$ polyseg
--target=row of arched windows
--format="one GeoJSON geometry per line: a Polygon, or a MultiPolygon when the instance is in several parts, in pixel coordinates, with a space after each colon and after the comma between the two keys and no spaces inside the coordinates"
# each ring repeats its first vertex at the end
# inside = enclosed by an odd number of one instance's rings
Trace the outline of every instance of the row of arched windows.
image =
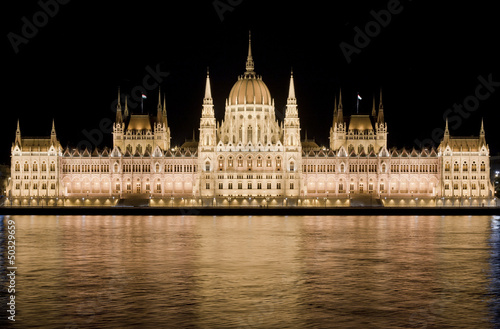
{"type": "MultiPolygon", "coordinates": [[[[34,161],[31,165],[31,167],[27,160],[23,164],[22,169],[23,167],[23,172],[29,172],[30,170],[33,172],[39,172],[37,171],[46,172],[48,168],[50,172],[52,172],[56,171],[56,167],[55,162],[51,162],[47,167],[47,163],[43,160],[39,168],[39,166],[38,161],[34,161]]],[[[14,165],[14,171],[19,172],[21,171],[21,163],[17,160],[14,165]]]]}

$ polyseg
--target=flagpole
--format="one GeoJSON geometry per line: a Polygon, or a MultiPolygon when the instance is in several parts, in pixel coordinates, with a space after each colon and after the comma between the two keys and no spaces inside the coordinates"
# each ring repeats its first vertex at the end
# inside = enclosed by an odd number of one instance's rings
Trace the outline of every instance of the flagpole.
{"type": "Polygon", "coordinates": [[[143,114],[143,97],[141,94],[141,114],[143,114]]]}

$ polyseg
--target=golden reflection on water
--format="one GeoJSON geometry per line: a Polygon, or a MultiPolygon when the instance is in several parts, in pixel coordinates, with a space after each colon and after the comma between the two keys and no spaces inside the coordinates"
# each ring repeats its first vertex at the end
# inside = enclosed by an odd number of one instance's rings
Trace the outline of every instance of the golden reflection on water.
{"type": "Polygon", "coordinates": [[[13,216],[17,223],[18,307],[17,325],[28,327],[73,328],[123,328],[136,325],[145,328],[395,328],[493,328],[488,287],[491,280],[491,217],[333,217],[229,217],[35,216],[13,216]]]}

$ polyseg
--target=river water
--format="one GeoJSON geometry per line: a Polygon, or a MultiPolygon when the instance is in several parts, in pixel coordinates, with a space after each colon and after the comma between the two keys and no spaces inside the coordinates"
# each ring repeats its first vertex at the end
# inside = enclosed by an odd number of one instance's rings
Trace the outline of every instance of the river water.
{"type": "Polygon", "coordinates": [[[357,328],[500,328],[500,217],[396,216],[357,216],[347,217],[325,216],[297,217],[223,216],[219,217],[175,216],[4,216],[2,230],[2,310],[0,326],[17,328],[357,328]],[[4,306],[7,300],[6,241],[6,223],[8,219],[16,221],[16,323],[8,321],[4,306]]]}

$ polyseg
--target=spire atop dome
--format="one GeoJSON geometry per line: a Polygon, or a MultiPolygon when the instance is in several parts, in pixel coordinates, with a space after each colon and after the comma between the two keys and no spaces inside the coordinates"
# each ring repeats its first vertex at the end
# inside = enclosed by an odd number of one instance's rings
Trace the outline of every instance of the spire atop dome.
{"type": "Polygon", "coordinates": [[[254,63],[252,55],[251,46],[251,31],[249,31],[249,39],[248,54],[246,64],[246,73],[250,73],[254,71],[254,63]]]}

